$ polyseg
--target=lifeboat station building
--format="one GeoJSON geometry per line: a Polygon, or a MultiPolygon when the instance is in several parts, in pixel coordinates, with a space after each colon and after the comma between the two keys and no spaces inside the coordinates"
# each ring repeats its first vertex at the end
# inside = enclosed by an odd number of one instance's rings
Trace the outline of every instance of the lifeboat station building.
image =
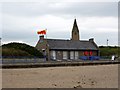
{"type": "Polygon", "coordinates": [[[94,38],[90,38],[89,40],[80,40],[79,31],[77,24],[77,22],[75,18],[72,30],[72,36],[70,40],[56,39],[48,39],[44,38],[44,35],[40,36],[40,38],[37,43],[36,46],[36,48],[44,54],[47,58],[47,60],[75,60],[86,59],[84,60],[91,59],[98,59],[99,53],[99,49],[97,45],[94,41],[94,38]]]}

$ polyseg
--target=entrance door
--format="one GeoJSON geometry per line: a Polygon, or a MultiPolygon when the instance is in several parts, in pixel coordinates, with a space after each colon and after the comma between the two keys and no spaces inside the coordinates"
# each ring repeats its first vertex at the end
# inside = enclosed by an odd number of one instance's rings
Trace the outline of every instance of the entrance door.
{"type": "Polygon", "coordinates": [[[62,55],[63,57],[62,52],[63,51],[56,51],[56,57],[58,60],[62,60],[63,59],[62,55]]]}

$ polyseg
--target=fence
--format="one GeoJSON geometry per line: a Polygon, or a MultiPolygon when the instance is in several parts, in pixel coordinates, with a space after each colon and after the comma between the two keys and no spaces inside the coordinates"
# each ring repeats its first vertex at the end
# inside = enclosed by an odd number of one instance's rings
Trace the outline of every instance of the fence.
{"type": "Polygon", "coordinates": [[[41,58],[36,57],[32,57],[22,56],[2,56],[1,60],[0,61],[1,64],[10,64],[23,63],[23,64],[26,63],[36,63],[45,62],[46,60],[46,58],[44,57],[39,57],[41,58]]]}
{"type": "Polygon", "coordinates": [[[17,64],[17,63],[21,64],[32,63],[36,63],[45,62],[47,60],[44,58],[39,59],[35,58],[37,59],[4,59],[0,60],[1,63],[4,64],[17,64]]]}
{"type": "Polygon", "coordinates": [[[101,56],[100,59],[111,59],[112,56],[101,56]]]}
{"type": "MultiPolygon", "coordinates": [[[[46,58],[45,57],[43,58],[44,57],[39,58],[35,57],[31,58],[33,57],[24,57],[26,56],[22,57],[21,56],[17,57],[19,56],[10,57],[6,56],[8,57],[5,56],[4,55],[0,61],[1,64],[25,64],[29,63],[27,64],[32,63],[37,63],[46,62],[46,58]]],[[[111,57],[105,56],[97,57],[99,56],[89,56],[91,57],[81,56],[83,57],[79,57],[81,58],[77,60],[60,60],[63,61],[73,61],[71,62],[76,61],[86,61],[99,60],[111,60],[111,57]]],[[[59,60],[50,60],[50,62],[56,62],[59,60]]]]}

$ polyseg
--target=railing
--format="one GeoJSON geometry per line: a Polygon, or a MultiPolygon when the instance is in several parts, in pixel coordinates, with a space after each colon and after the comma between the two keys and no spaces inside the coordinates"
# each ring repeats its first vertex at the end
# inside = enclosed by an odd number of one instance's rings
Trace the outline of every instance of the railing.
{"type": "MultiPolygon", "coordinates": [[[[18,55],[16,59],[14,55],[14,58],[9,57],[5,57],[5,56],[0,60],[0,64],[21,64],[34,63],[42,63],[40,62],[44,63],[43,62],[48,62],[48,61],[46,61],[46,57],[42,58],[44,57],[39,58],[35,57],[31,58],[33,57],[27,57],[23,56],[25,57],[21,57],[19,56],[18,58],[18,55]]],[[[90,57],[86,59],[85,58],[83,55],[84,59],[80,59],[74,60],[70,59],[66,60],[58,60],[60,61],[56,60],[49,60],[50,63],[51,62],[58,62],[56,61],[60,62],[59,61],[63,62],[64,61],[70,62],[79,61],[77,62],[82,61],[80,62],[85,61],[95,61],[95,60],[99,61],[97,60],[102,61],[107,60],[111,60],[111,57],[104,56],[100,57],[96,57],[97,58],[99,59],[93,59],[93,57],[90,58],[90,57]]],[[[94,58],[95,58],[95,57],[94,57],[94,58]]]]}
{"type": "Polygon", "coordinates": [[[26,58],[28,59],[2,59],[0,62],[3,64],[13,64],[22,63],[20,64],[29,63],[36,63],[45,62],[47,60],[44,58],[38,58],[34,59],[36,58],[30,59],[26,58]]]}
{"type": "Polygon", "coordinates": [[[101,56],[100,59],[106,60],[107,59],[111,60],[111,57],[113,56],[101,56]]]}
{"type": "Polygon", "coordinates": [[[10,64],[23,63],[34,63],[45,62],[46,60],[46,58],[44,57],[38,57],[40,58],[36,57],[32,57],[22,56],[2,56],[2,57],[0,61],[1,64],[10,64]]]}

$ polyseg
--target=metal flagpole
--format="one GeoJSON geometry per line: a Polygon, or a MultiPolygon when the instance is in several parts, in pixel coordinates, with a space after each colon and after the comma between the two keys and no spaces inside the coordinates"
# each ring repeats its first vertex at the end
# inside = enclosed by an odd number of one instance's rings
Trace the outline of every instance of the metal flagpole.
{"type": "Polygon", "coordinates": [[[45,29],[46,31],[46,41],[47,39],[47,29],[45,29]]]}
{"type": "Polygon", "coordinates": [[[47,45],[48,47],[47,42],[47,29],[45,29],[46,31],[46,51],[45,49],[46,55],[46,62],[48,58],[48,50],[47,45]]]}

